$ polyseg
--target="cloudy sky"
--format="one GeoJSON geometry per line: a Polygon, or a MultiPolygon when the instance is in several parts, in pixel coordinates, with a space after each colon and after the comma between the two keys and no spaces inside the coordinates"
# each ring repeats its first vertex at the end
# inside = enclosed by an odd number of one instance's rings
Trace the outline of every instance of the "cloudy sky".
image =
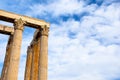
{"type": "MultiPolygon", "coordinates": [[[[25,15],[44,20],[50,23],[51,24],[50,28],[49,39],[49,63],[48,80],[120,80],[120,0],[11,0],[13,1],[7,0],[4,0],[0,1],[0,9],[1,9],[19,14],[25,15]]],[[[25,29],[23,33],[23,39],[22,43],[21,56],[19,74],[19,80],[23,80],[24,78],[24,71],[26,59],[26,53],[27,47],[32,39],[33,34],[35,30],[31,28],[25,27],[25,29]]],[[[5,54],[5,48],[7,43],[8,37],[8,36],[0,34],[0,73],[1,71],[5,54]]],[[[12,25],[9,23],[5,23],[1,21],[0,22],[1,24],[12,25]]]]}

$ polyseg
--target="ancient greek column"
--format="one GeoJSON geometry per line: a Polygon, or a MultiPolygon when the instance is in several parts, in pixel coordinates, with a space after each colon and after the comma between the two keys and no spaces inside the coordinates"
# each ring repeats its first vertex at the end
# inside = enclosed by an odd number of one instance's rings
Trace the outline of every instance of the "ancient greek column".
{"type": "Polygon", "coordinates": [[[17,80],[18,78],[18,70],[19,66],[20,54],[22,39],[22,34],[24,27],[25,22],[21,19],[17,19],[16,21],[15,19],[14,27],[15,31],[14,29],[13,40],[11,52],[11,57],[10,55],[11,59],[10,57],[10,63],[8,68],[7,79],[5,80],[17,80]]]}
{"type": "Polygon", "coordinates": [[[24,80],[30,80],[31,68],[32,64],[31,66],[32,62],[32,52],[33,52],[31,48],[31,46],[28,47],[27,56],[26,65],[25,72],[25,76],[24,80]]]}
{"type": "Polygon", "coordinates": [[[41,36],[41,39],[40,42],[41,40],[40,47],[41,45],[40,49],[39,62],[39,80],[47,80],[48,64],[48,36],[49,28],[47,26],[43,26],[41,30],[41,34],[40,32],[41,36]]]}
{"type": "Polygon", "coordinates": [[[13,35],[10,35],[9,40],[7,45],[5,58],[3,67],[1,76],[1,80],[6,80],[7,73],[10,62],[11,51],[11,47],[13,40],[13,35]]]}

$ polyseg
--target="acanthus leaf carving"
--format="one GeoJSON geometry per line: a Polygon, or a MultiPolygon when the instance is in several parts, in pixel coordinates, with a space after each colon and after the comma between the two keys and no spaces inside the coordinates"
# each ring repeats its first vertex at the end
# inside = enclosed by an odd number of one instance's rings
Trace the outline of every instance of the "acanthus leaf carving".
{"type": "Polygon", "coordinates": [[[14,29],[16,29],[23,30],[24,28],[24,24],[27,22],[23,21],[20,17],[20,19],[15,19],[14,25],[14,29]]]}
{"type": "Polygon", "coordinates": [[[42,25],[40,32],[41,30],[41,35],[44,36],[48,36],[49,28],[49,26],[48,28],[45,24],[43,27],[42,25]]]}

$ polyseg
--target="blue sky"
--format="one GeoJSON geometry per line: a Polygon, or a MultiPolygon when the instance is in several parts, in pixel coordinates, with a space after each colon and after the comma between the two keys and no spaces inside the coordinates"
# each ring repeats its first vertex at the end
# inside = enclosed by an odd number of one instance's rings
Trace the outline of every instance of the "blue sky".
{"type": "MultiPolygon", "coordinates": [[[[1,2],[0,0],[0,9],[20,14],[25,15],[44,20],[48,22],[50,22],[51,26],[50,25],[49,40],[49,61],[48,80],[120,80],[120,26],[120,0],[45,0],[16,0],[10,1],[6,0],[2,0],[1,2]]],[[[22,43],[21,56],[19,74],[19,80],[23,80],[24,78],[24,71],[26,59],[26,53],[27,47],[32,39],[33,33],[34,33],[34,29],[26,27],[23,33],[23,39],[22,43]]],[[[7,42],[8,36],[7,36],[0,34],[0,72],[2,67],[4,55],[5,55],[5,49],[7,42]]],[[[12,25],[9,23],[5,23],[1,21],[0,20],[0,24],[12,25]]]]}

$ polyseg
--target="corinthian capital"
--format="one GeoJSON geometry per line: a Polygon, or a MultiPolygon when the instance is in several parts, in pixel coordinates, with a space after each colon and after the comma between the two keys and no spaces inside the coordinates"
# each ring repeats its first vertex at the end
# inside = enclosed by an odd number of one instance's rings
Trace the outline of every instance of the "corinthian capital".
{"type": "Polygon", "coordinates": [[[50,28],[45,25],[41,27],[41,35],[44,36],[48,36],[49,29],[50,28]]]}
{"type": "Polygon", "coordinates": [[[21,18],[19,19],[15,19],[14,25],[14,29],[16,29],[23,30],[24,28],[25,20],[24,22],[21,18]]]}

